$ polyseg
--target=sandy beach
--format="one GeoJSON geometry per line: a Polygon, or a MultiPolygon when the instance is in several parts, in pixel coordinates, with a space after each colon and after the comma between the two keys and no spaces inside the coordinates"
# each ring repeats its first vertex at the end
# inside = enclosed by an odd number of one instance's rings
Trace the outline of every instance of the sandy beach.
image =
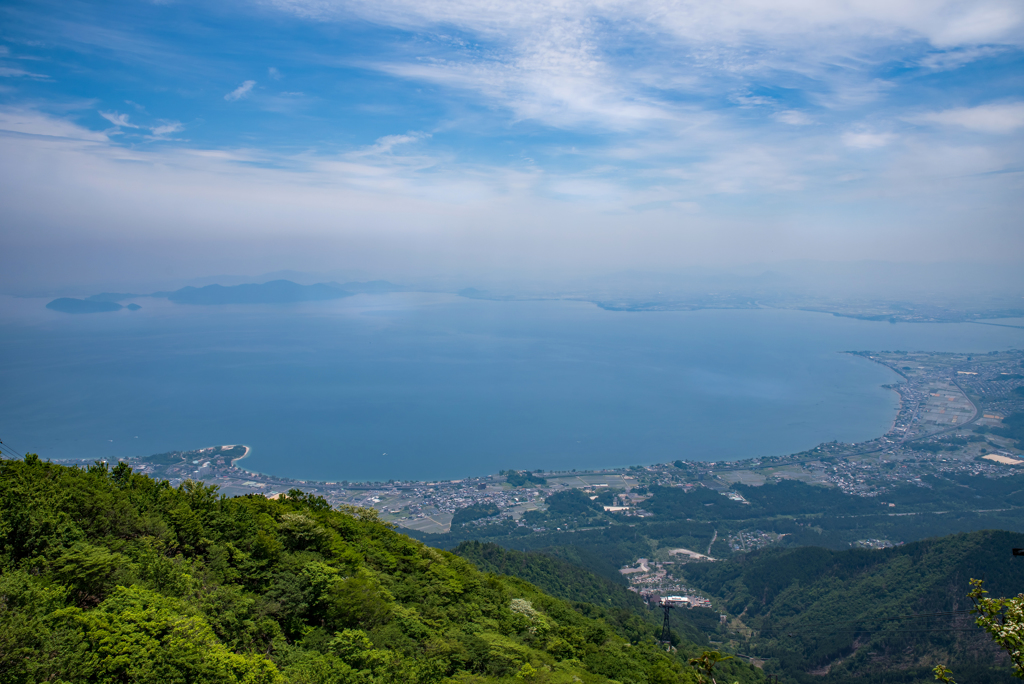
{"type": "MultiPolygon", "coordinates": [[[[234,467],[236,466],[237,462],[247,457],[251,453],[251,448],[245,445],[241,445],[246,451],[240,456],[231,460],[231,466],[234,467]]],[[[221,447],[227,449],[232,448],[240,445],[233,445],[221,447]]]]}

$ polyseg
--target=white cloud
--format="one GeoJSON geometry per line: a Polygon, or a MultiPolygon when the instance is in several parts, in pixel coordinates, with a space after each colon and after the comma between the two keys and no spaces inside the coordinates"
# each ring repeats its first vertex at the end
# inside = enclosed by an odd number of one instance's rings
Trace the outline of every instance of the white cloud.
{"type": "Polygon", "coordinates": [[[787,151],[759,145],[752,145],[743,149],[731,150],[724,152],[681,172],[681,177],[688,177],[699,186],[701,194],[789,193],[799,191],[805,187],[807,178],[795,168],[797,160],[788,157],[787,151]]]}
{"type": "Polygon", "coordinates": [[[99,114],[115,126],[137,129],[140,126],[130,123],[128,114],[121,114],[114,112],[106,112],[100,111],[99,114]]]}
{"type": "Polygon", "coordinates": [[[275,80],[280,80],[282,77],[282,75],[278,69],[274,67],[268,67],[268,77],[269,77],[275,80]]]}
{"type": "Polygon", "coordinates": [[[972,107],[956,108],[910,117],[906,120],[916,123],[926,123],[960,127],[977,132],[1000,134],[1010,133],[1024,126],[1024,102],[1017,103],[989,104],[972,107]]]}
{"type": "Polygon", "coordinates": [[[774,106],[778,103],[772,98],[761,96],[739,95],[735,95],[729,99],[742,107],[774,106]]]}
{"type": "Polygon", "coordinates": [[[863,149],[874,149],[884,147],[890,144],[895,138],[894,134],[873,132],[867,131],[853,131],[842,134],[842,140],[843,144],[850,148],[863,149]]]}
{"type": "Polygon", "coordinates": [[[0,130],[24,135],[59,138],[78,141],[99,142],[109,142],[108,138],[104,133],[95,132],[64,119],[46,115],[31,109],[2,107],[0,111],[0,130]]]}
{"type": "Polygon", "coordinates": [[[151,127],[151,131],[154,137],[158,138],[162,138],[168,135],[184,130],[184,126],[181,122],[173,121],[168,122],[164,122],[157,126],[151,127]]]}
{"type": "Polygon", "coordinates": [[[995,56],[1004,53],[1006,48],[987,47],[971,47],[931,53],[922,58],[918,63],[922,67],[935,71],[943,71],[956,69],[975,61],[995,56]]]}
{"type": "MultiPolygon", "coordinates": [[[[806,84],[811,102],[836,110],[861,108],[887,98],[894,84],[875,77],[870,67],[892,59],[920,60],[918,55],[930,45],[934,55],[924,68],[937,69],[943,61],[934,50],[957,54],[956,60],[974,59],[997,44],[1024,45],[1024,5],[1017,0],[853,0],[836,4],[817,0],[722,0],[415,0],[257,0],[309,19],[323,21],[359,19],[427,34],[414,54],[360,63],[395,76],[473,92],[487,105],[509,110],[513,121],[533,120],[559,128],[589,126],[615,131],[688,127],[694,108],[680,105],[694,94],[749,92],[750,85],[789,74],[806,84]],[[652,75],[650,64],[657,64],[657,75],[652,75]],[[621,51],[627,43],[638,49],[621,51]]],[[[781,106],[765,94],[732,96],[741,107],[781,106]]],[[[779,114],[777,119],[792,125],[804,125],[799,114],[779,114]]]]}
{"type": "Polygon", "coordinates": [[[0,77],[13,78],[26,78],[38,80],[44,80],[49,78],[47,75],[30,72],[19,68],[9,67],[4,67],[0,66],[0,77]]]}
{"type": "Polygon", "coordinates": [[[380,23],[411,28],[449,25],[490,34],[502,34],[527,28],[534,30],[566,18],[616,21],[653,34],[669,34],[692,42],[755,43],[781,43],[799,35],[803,42],[816,33],[822,42],[835,41],[836,36],[883,37],[916,37],[944,47],[968,43],[1022,43],[1021,27],[1024,23],[1024,6],[1015,0],[852,0],[840,3],[815,0],[724,0],[712,3],[701,0],[585,0],[554,2],[539,0],[269,0],[279,8],[311,19],[328,20],[354,15],[380,23]]]}
{"type": "Polygon", "coordinates": [[[384,136],[376,140],[376,144],[369,149],[374,153],[391,153],[396,146],[412,143],[422,139],[431,137],[427,134],[421,133],[409,133],[410,134],[384,136]]]}
{"type": "Polygon", "coordinates": [[[252,80],[246,80],[237,88],[224,96],[225,101],[236,101],[247,96],[256,84],[256,82],[252,80]]]}
{"type": "Polygon", "coordinates": [[[814,123],[814,119],[804,112],[796,110],[786,110],[775,113],[774,118],[782,123],[797,126],[802,126],[809,125],[814,123]]]}
{"type": "MultiPolygon", "coordinates": [[[[1020,204],[1018,180],[997,171],[1013,167],[1016,152],[1006,146],[935,146],[928,140],[913,140],[877,154],[844,153],[837,137],[816,127],[783,146],[737,141],[725,148],[714,136],[696,160],[682,160],[686,140],[641,141],[672,157],[658,166],[640,159],[647,177],[605,155],[588,169],[575,171],[467,163],[411,145],[423,134],[409,133],[383,137],[367,148],[339,154],[290,154],[248,149],[206,149],[164,145],[122,146],[71,121],[35,112],[0,109],[0,130],[20,133],[0,136],[0,181],[0,212],[6,219],[5,243],[79,245],[135,245],[125,263],[146,271],[164,257],[178,259],[198,251],[234,260],[240,243],[250,252],[262,249],[274,264],[297,245],[321,259],[404,259],[436,272],[451,264],[485,269],[503,259],[519,268],[540,264],[547,268],[673,264],[714,255],[730,259],[758,258],[769,247],[774,255],[868,257],[879,250],[927,243],[937,258],[957,256],[962,243],[944,238],[968,224],[982,226],[969,244],[976,254],[1003,254],[1021,246],[1024,235],[1001,226],[1016,227],[1020,204]],[[788,230],[808,237],[797,245],[783,244],[788,230]],[[899,223],[879,223],[882,212],[900,216],[899,223]],[[859,180],[836,187],[840,175],[859,180]],[[207,251],[196,244],[225,246],[207,251]],[[780,200],[758,201],[767,194],[780,200]]],[[[0,257],[14,263],[22,254],[0,249],[0,257]]],[[[580,154],[573,166],[586,166],[588,158],[580,154]]],[[[69,247],[66,265],[76,263],[69,247]]],[[[52,250],[44,256],[54,269],[52,250]]],[[[880,135],[864,129],[856,135],[880,135]]]]}

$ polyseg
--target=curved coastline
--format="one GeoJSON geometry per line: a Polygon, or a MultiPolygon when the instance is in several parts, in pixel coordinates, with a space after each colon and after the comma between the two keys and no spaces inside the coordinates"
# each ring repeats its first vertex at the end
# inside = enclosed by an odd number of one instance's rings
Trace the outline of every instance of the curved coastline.
{"type": "MultiPolygon", "coordinates": [[[[953,380],[970,405],[972,415],[965,422],[909,439],[896,434],[901,414],[907,406],[908,399],[900,390],[900,385],[912,381],[897,365],[876,357],[876,353],[848,351],[837,352],[858,357],[892,371],[898,382],[881,386],[896,393],[897,402],[887,429],[882,426],[880,433],[849,444],[858,448],[851,455],[861,456],[882,451],[886,447],[881,442],[886,438],[897,439],[900,443],[934,437],[969,426],[980,417],[980,411],[957,381],[953,380]]],[[[307,478],[301,479],[248,469],[241,466],[240,462],[252,453],[252,448],[247,445],[223,445],[221,449],[242,446],[245,450],[241,456],[231,459],[230,466],[254,476],[267,477],[313,486],[336,485],[341,482],[341,478],[307,478]]],[[[806,457],[805,452],[792,452],[770,456],[750,456],[734,459],[721,459],[720,467],[731,470],[750,466],[749,461],[759,461],[765,458],[795,460],[806,457]]],[[[365,488],[383,481],[367,479],[363,480],[344,480],[347,488],[365,488]]],[[[626,466],[608,466],[580,469],[580,473],[609,472],[626,466]]],[[[432,482],[430,480],[407,480],[403,478],[396,482],[407,485],[432,482]]],[[[456,479],[442,479],[433,481],[454,483],[461,481],[456,479]]],[[[663,465],[657,462],[643,464],[648,466],[663,465]]],[[[475,477],[495,477],[494,473],[475,477]]]]}
{"type": "Polygon", "coordinates": [[[231,467],[237,467],[236,463],[244,459],[251,453],[252,449],[247,445],[242,444],[238,445],[222,446],[222,448],[231,448],[237,446],[241,446],[246,450],[241,456],[231,459],[230,463],[231,467]]]}

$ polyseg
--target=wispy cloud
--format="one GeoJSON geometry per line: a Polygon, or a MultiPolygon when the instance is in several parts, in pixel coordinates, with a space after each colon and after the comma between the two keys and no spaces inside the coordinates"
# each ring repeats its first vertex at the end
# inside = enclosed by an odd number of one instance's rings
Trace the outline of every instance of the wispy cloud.
{"type": "MultiPolygon", "coordinates": [[[[261,244],[290,249],[301,242],[328,258],[402,258],[437,269],[445,257],[483,269],[502,259],[520,267],[595,264],[613,267],[673,265],[719,253],[729,259],[762,259],[766,253],[818,257],[867,258],[895,245],[937,244],[935,256],[947,255],[966,216],[976,223],[1016,226],[1017,181],[994,172],[1013,164],[1013,151],[979,146],[935,145],[923,141],[877,148],[874,154],[856,154],[859,166],[842,157],[842,142],[815,127],[788,146],[751,143],[705,152],[698,161],[684,161],[678,153],[686,141],[662,140],[663,154],[675,153],[662,168],[645,167],[653,176],[644,188],[623,180],[622,169],[602,155],[603,166],[573,171],[466,162],[427,148],[422,133],[384,135],[371,145],[338,154],[310,151],[295,153],[186,145],[121,146],[67,119],[29,111],[0,111],[0,131],[12,130],[20,135],[0,135],[0,159],[32,159],[31,165],[0,165],[0,210],[8,216],[25,204],[32,206],[32,221],[17,223],[18,230],[40,243],[87,241],[98,246],[140,239],[139,224],[152,244],[181,244],[237,259],[239,243],[251,250],[261,244]],[[879,199],[917,209],[910,227],[879,229],[879,199]],[[79,207],[58,200],[69,195],[90,198],[86,221],[79,207]],[[817,212],[805,200],[808,192],[823,206],[836,205],[838,217],[817,212]],[[836,190],[826,179],[848,177],[847,189],[836,190]],[[757,202],[767,194],[783,201],[757,202]]],[[[969,246],[973,253],[998,255],[1024,246],[1019,230],[975,235],[969,246]]],[[[857,135],[885,135],[864,127],[857,135]]]]}
{"type": "MultiPolygon", "coordinates": [[[[18,43],[16,52],[35,52],[54,81],[32,84],[11,75],[3,99],[21,106],[0,121],[0,158],[36,160],[73,195],[96,197],[93,227],[136,226],[151,207],[173,206],[166,224],[205,226],[211,235],[226,235],[246,224],[277,235],[308,220],[309,231],[342,236],[375,234],[381,224],[457,240],[457,231],[499,241],[531,234],[559,240],[580,225],[578,245],[604,229],[612,261],[636,233],[661,220],[659,239],[686,252],[695,241],[729,250],[769,244],[790,228],[807,237],[881,225],[877,217],[894,210],[918,243],[953,251],[952,241],[929,240],[925,227],[968,215],[973,226],[986,217],[1005,234],[1019,234],[1019,176],[1003,172],[1021,167],[1024,124],[1014,77],[1024,59],[1024,7],[1019,0],[771,0],[250,0],[262,6],[243,22],[207,21],[208,46],[165,29],[165,15],[143,2],[128,22],[111,9],[95,32],[68,9],[66,18],[23,23],[22,32],[52,43],[18,43]],[[249,31],[282,23],[268,3],[294,15],[272,44],[254,44],[249,31]],[[85,109],[67,106],[81,91],[98,98],[85,109]],[[222,74],[254,77],[229,89],[222,74]],[[130,78],[115,80],[108,74],[113,63],[130,78]]],[[[13,162],[0,165],[0,214],[30,185],[13,162]]],[[[182,14],[198,25],[214,16],[203,5],[184,4],[182,14]]],[[[58,202],[38,189],[39,201],[19,205],[25,214],[58,202]]],[[[37,66],[0,54],[4,68],[37,66]]]]}
{"type": "Polygon", "coordinates": [[[234,90],[224,96],[225,101],[236,101],[245,97],[250,93],[256,84],[256,82],[252,80],[246,80],[234,90]]]}
{"type": "Polygon", "coordinates": [[[59,138],[71,141],[110,142],[106,134],[94,131],[79,125],[65,118],[47,115],[31,108],[17,107],[0,107],[0,131],[20,134],[28,136],[48,138],[59,138]]]}
{"type": "Polygon", "coordinates": [[[44,80],[49,79],[49,75],[41,74],[27,71],[23,69],[12,67],[0,66],[0,77],[11,78],[24,78],[38,80],[44,80]]]}
{"type": "Polygon", "coordinates": [[[965,129],[984,133],[1001,134],[1011,133],[1024,126],[1024,101],[1015,103],[987,104],[974,107],[962,107],[927,113],[906,118],[911,122],[961,127],[965,129]]]}
{"type": "Polygon", "coordinates": [[[983,47],[970,47],[930,53],[921,58],[918,64],[927,69],[934,71],[943,71],[956,69],[976,61],[989,58],[1006,53],[1006,47],[981,46],[983,47]]]}
{"type": "Polygon", "coordinates": [[[835,43],[835,36],[853,34],[870,37],[889,37],[902,34],[921,37],[936,45],[949,46],[969,43],[1021,42],[1019,30],[1024,21],[1024,8],[1014,0],[905,0],[899,3],[871,2],[823,3],[812,0],[790,0],[768,3],[755,0],[724,0],[711,4],[698,0],[616,0],[549,3],[544,0],[350,0],[270,0],[280,9],[317,20],[341,19],[355,15],[380,23],[411,28],[427,25],[458,26],[493,35],[547,24],[551,19],[574,18],[596,18],[659,26],[659,32],[702,42],[782,41],[799,35],[805,40],[817,31],[820,41],[835,43]]]}
{"type": "Polygon", "coordinates": [[[892,134],[861,130],[847,132],[842,135],[843,144],[850,148],[863,149],[875,149],[884,147],[890,144],[896,137],[892,134]]]}
{"type": "Polygon", "coordinates": [[[159,139],[184,130],[185,126],[181,122],[175,121],[171,121],[169,122],[164,122],[156,126],[151,127],[150,129],[154,137],[159,139]]]}
{"type": "Polygon", "coordinates": [[[775,119],[783,123],[795,126],[804,126],[814,124],[814,119],[804,112],[796,110],[786,110],[778,112],[774,115],[775,119]]]}
{"type": "Polygon", "coordinates": [[[412,143],[430,137],[430,134],[420,133],[413,133],[397,135],[390,135],[379,138],[373,146],[367,151],[374,154],[382,154],[391,153],[395,147],[412,143]]]}
{"type": "Polygon", "coordinates": [[[115,112],[107,112],[99,111],[99,115],[117,127],[129,128],[136,129],[141,127],[130,122],[128,114],[122,114],[115,112]]]}
{"type": "MultiPolygon", "coordinates": [[[[270,0],[280,9],[318,21],[346,20],[355,17],[393,27],[449,33],[453,28],[466,34],[464,38],[432,42],[438,53],[419,51],[411,60],[369,60],[369,65],[392,75],[473,91],[494,104],[511,109],[516,119],[532,119],[558,126],[591,123],[618,130],[674,119],[674,103],[681,93],[707,92],[785,75],[815,84],[811,93],[817,105],[835,109],[859,108],[883,99],[896,84],[870,73],[880,59],[898,58],[893,46],[929,54],[910,58],[931,70],[995,55],[1001,45],[1024,45],[1024,6],[1015,0],[907,0],[897,3],[872,2],[828,3],[800,0],[767,3],[756,0],[725,0],[713,4],[697,0],[584,0],[552,3],[545,0],[352,0],[270,0]],[[657,79],[645,78],[641,62],[654,60],[661,69],[657,79]]],[[[742,107],[778,106],[769,95],[750,94],[732,98],[742,107]]]]}

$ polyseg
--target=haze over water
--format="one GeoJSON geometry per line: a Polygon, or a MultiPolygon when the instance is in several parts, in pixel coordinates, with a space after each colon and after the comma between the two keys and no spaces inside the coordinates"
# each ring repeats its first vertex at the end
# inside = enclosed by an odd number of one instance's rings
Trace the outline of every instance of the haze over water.
{"type": "Polygon", "coordinates": [[[244,467],[293,478],[333,480],[444,479],[492,473],[505,468],[584,469],[684,460],[724,460],[796,452],[830,440],[850,442],[874,438],[889,429],[898,396],[881,386],[899,379],[883,367],[838,351],[887,349],[982,352],[1024,347],[1024,330],[969,324],[890,324],[786,310],[708,310],[692,312],[614,312],[573,301],[494,302],[438,294],[402,293],[304,304],[190,307],[141,298],[142,311],[76,316],[46,311],[39,300],[8,298],[0,309],[4,334],[0,340],[0,438],[16,448],[51,458],[115,458],[239,442],[254,448],[244,467]]]}

